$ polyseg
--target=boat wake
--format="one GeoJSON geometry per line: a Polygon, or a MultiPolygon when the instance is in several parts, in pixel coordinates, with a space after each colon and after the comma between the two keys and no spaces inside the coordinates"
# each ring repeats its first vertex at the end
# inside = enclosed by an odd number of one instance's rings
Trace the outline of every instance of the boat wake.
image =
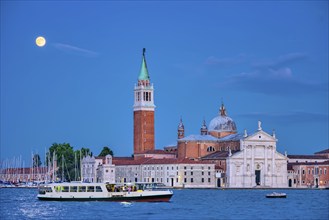
{"type": "Polygon", "coordinates": [[[124,207],[128,207],[132,206],[132,203],[130,202],[120,202],[120,204],[124,207]]]}

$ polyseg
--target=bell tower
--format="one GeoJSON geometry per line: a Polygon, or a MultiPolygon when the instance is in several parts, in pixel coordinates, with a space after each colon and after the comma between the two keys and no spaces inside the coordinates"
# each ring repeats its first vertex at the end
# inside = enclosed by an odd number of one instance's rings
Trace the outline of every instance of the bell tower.
{"type": "Polygon", "coordinates": [[[143,48],[142,61],[141,68],[137,84],[134,89],[134,104],[133,108],[134,114],[134,154],[142,153],[146,151],[155,149],[154,142],[154,113],[155,109],[153,92],[154,94],[153,84],[150,83],[150,78],[148,72],[145,56],[145,48],[143,48]]]}

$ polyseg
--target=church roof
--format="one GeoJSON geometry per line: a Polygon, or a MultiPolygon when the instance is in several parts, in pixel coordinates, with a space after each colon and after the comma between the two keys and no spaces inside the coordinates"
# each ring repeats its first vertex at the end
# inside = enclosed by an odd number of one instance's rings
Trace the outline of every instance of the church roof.
{"type": "Polygon", "coordinates": [[[150,79],[147,67],[145,56],[145,48],[143,48],[143,54],[141,68],[140,73],[138,79],[139,80],[150,80],[150,79]]]}
{"type": "Polygon", "coordinates": [[[217,142],[226,141],[238,141],[244,138],[243,134],[231,134],[221,138],[217,138],[211,135],[200,135],[196,134],[198,135],[190,135],[180,139],[177,140],[180,141],[219,141],[217,142]]]}
{"type": "Polygon", "coordinates": [[[244,135],[242,134],[231,134],[229,135],[228,135],[224,137],[219,139],[219,141],[238,141],[244,138],[244,135]]]}
{"type": "Polygon", "coordinates": [[[183,138],[179,139],[179,141],[216,141],[219,139],[217,138],[216,138],[210,135],[191,135],[187,136],[183,138]]]}
{"type": "MultiPolygon", "coordinates": [[[[211,160],[226,159],[229,155],[229,151],[216,151],[216,152],[209,154],[201,158],[203,160],[211,160]]],[[[232,150],[231,153],[233,154],[239,151],[232,150]]]]}

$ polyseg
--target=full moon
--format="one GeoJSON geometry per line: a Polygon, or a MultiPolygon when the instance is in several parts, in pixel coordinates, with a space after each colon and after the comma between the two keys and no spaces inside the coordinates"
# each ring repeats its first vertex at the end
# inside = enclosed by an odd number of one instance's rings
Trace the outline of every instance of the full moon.
{"type": "Polygon", "coordinates": [[[40,36],[36,38],[36,42],[35,40],[37,46],[41,47],[45,46],[46,42],[46,39],[44,37],[40,36]]]}

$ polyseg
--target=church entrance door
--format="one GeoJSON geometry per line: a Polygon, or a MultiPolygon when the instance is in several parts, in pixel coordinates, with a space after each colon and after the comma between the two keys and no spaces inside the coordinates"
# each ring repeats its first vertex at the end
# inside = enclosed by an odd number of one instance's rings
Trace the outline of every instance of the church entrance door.
{"type": "Polygon", "coordinates": [[[217,187],[221,187],[221,181],[219,177],[217,180],[217,187]]]}
{"type": "Polygon", "coordinates": [[[260,185],[261,180],[260,175],[261,171],[259,170],[255,170],[255,177],[256,185],[260,185]]]}
{"type": "Polygon", "coordinates": [[[292,187],[292,179],[289,179],[289,187],[292,187]]]}

